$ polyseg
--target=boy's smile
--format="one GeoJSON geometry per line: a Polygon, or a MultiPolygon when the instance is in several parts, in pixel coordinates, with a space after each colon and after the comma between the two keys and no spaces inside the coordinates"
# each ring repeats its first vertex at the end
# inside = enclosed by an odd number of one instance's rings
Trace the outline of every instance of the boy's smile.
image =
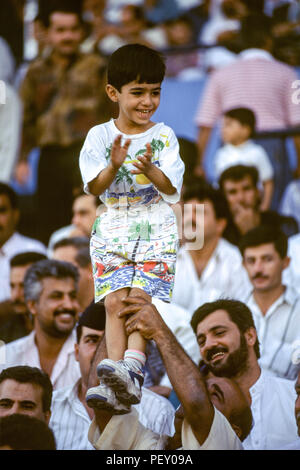
{"type": "Polygon", "coordinates": [[[119,115],[115,122],[115,123],[120,131],[129,134],[141,133],[147,130],[153,126],[153,124],[150,120],[159,105],[160,101],[161,84],[159,83],[152,84],[144,83],[138,83],[137,81],[133,81],[125,85],[123,85],[120,92],[110,85],[107,85],[107,92],[110,98],[119,104],[119,115]]]}

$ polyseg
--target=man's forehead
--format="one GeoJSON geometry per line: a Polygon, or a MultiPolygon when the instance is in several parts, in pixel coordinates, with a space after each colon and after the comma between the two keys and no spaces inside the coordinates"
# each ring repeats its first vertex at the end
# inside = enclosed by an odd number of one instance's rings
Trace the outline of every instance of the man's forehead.
{"type": "Polygon", "coordinates": [[[253,189],[255,189],[255,187],[250,176],[246,175],[246,176],[242,178],[239,180],[233,180],[229,179],[224,181],[223,186],[224,184],[224,189],[234,188],[238,188],[246,186],[248,187],[249,186],[253,189]]]}
{"type": "Polygon", "coordinates": [[[30,397],[32,398],[38,394],[42,394],[42,387],[38,384],[33,383],[29,382],[19,382],[13,379],[7,378],[0,383],[0,397],[5,395],[8,399],[10,395],[17,395],[21,394],[23,400],[27,399],[30,397]]]}
{"type": "Polygon", "coordinates": [[[229,316],[228,312],[222,309],[220,309],[211,313],[198,323],[197,328],[197,335],[205,333],[206,331],[217,327],[217,326],[228,325],[233,323],[229,316]]]}
{"type": "Polygon", "coordinates": [[[270,242],[272,243],[266,243],[255,246],[250,246],[245,248],[245,255],[253,255],[257,256],[261,255],[277,253],[275,248],[274,243],[270,242]]]}
{"type": "Polygon", "coordinates": [[[82,328],[82,337],[91,336],[102,336],[103,332],[103,330],[93,329],[89,327],[83,325],[82,328]]]}

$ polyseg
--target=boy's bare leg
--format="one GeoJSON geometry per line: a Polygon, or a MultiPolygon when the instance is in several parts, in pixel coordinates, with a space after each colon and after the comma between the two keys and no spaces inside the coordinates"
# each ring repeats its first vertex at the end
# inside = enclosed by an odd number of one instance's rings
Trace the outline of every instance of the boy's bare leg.
{"type": "Polygon", "coordinates": [[[112,360],[116,361],[123,359],[125,350],[127,349],[127,336],[125,332],[124,319],[119,319],[118,314],[125,305],[122,301],[122,299],[127,297],[129,292],[129,288],[124,288],[107,295],[104,302],[106,311],[106,323],[105,327],[106,337],[106,341],[108,356],[112,360]]]}
{"type": "MultiPolygon", "coordinates": [[[[146,340],[142,337],[140,333],[136,331],[131,334],[128,338],[128,349],[132,349],[140,351],[144,353],[145,353],[146,349],[146,344],[147,344],[146,340]]],[[[141,289],[139,288],[132,288],[131,290],[130,288],[129,296],[136,297],[142,297],[148,302],[152,303],[152,299],[150,295],[149,295],[141,289]]]]}

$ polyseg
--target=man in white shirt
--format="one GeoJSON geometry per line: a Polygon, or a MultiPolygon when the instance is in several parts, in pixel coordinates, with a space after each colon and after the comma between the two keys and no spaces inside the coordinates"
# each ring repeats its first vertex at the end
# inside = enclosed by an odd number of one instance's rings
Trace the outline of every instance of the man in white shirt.
{"type": "Polygon", "coordinates": [[[242,258],[238,249],[221,237],[227,224],[228,210],[223,195],[210,186],[199,182],[188,187],[183,193],[182,199],[183,203],[183,236],[185,243],[180,249],[177,258],[175,280],[172,301],[189,311],[191,316],[195,309],[203,303],[215,300],[222,296],[238,298],[251,288],[246,272],[242,265],[242,258]],[[203,226],[203,247],[195,248],[192,243],[198,235],[203,226]],[[204,212],[203,223],[197,213],[197,208],[204,205],[204,212]]]}
{"type": "MultiPolygon", "coordinates": [[[[85,400],[91,363],[97,347],[103,337],[105,326],[105,312],[104,305],[100,303],[92,303],[80,316],[76,329],[77,336],[75,347],[75,356],[80,365],[81,377],[74,384],[54,392],[53,396],[50,426],[55,434],[58,450],[90,450],[95,449],[88,440],[88,431],[95,412],[88,407],[85,400]]],[[[165,399],[145,388],[143,388],[143,397],[139,405],[134,406],[138,414],[140,420],[146,428],[158,433],[160,432],[170,436],[173,432],[174,407],[165,399]]]]}
{"type": "Polygon", "coordinates": [[[34,330],[27,336],[7,344],[5,351],[6,355],[6,367],[17,365],[27,365],[40,368],[49,374],[54,389],[61,388],[75,382],[80,376],[79,366],[75,359],[74,348],[75,337],[74,326],[77,320],[79,309],[77,298],[78,271],[72,264],[55,260],[45,259],[33,264],[26,273],[24,281],[24,294],[27,305],[33,317],[34,325],[34,330]]]}
{"type": "Polygon", "coordinates": [[[290,263],[286,270],[283,273],[283,282],[293,286],[298,292],[300,295],[300,234],[292,235],[288,240],[288,255],[290,259],[290,263]]]}
{"type": "Polygon", "coordinates": [[[295,342],[300,340],[300,297],[293,288],[282,283],[282,273],[289,263],[289,259],[287,255],[287,238],[283,232],[271,226],[262,225],[251,230],[241,239],[240,246],[243,257],[243,261],[253,288],[251,293],[245,297],[244,301],[251,311],[254,319],[261,351],[260,366],[277,376],[293,380],[297,377],[300,367],[292,364],[292,358],[295,342]]]}
{"type": "Polygon", "coordinates": [[[16,414],[24,414],[36,418],[49,424],[51,412],[51,404],[53,387],[48,375],[39,369],[34,367],[24,366],[17,366],[4,369],[0,374],[0,417],[16,414]]]}
{"type": "Polygon", "coordinates": [[[26,237],[15,231],[19,220],[20,214],[18,207],[17,195],[11,187],[4,183],[0,183],[0,301],[8,300],[10,297],[9,274],[10,269],[9,260],[16,254],[27,251],[34,251],[46,254],[46,248],[40,241],[26,237]]]}
{"type": "MultiPolygon", "coordinates": [[[[146,340],[154,340],[163,358],[168,375],[182,405],[184,413],[181,436],[183,449],[214,450],[221,449],[242,450],[241,442],[249,433],[252,422],[252,416],[246,398],[238,386],[229,380],[220,379],[204,382],[201,374],[196,365],[192,362],[162,319],[154,305],[139,297],[128,297],[126,301],[127,305],[120,313],[120,317],[130,315],[126,322],[127,335],[138,330],[146,340]]],[[[117,449],[135,450],[152,449],[164,449],[168,447],[167,437],[161,434],[150,432],[144,428],[138,420],[137,414],[132,409],[129,414],[112,416],[112,414],[95,406],[95,418],[92,423],[89,432],[89,439],[98,450],[117,449]]],[[[96,362],[97,352],[94,361],[96,362]]]]}
{"type": "Polygon", "coordinates": [[[237,300],[221,299],[220,300],[202,305],[194,314],[191,323],[196,334],[204,366],[208,370],[210,376],[225,377],[235,380],[249,400],[253,416],[254,424],[250,433],[243,443],[245,450],[274,450],[279,449],[295,440],[297,436],[297,429],[294,417],[294,405],[296,397],[293,381],[273,376],[259,367],[258,361],[260,354],[255,326],[251,312],[245,304],[237,300]]]}

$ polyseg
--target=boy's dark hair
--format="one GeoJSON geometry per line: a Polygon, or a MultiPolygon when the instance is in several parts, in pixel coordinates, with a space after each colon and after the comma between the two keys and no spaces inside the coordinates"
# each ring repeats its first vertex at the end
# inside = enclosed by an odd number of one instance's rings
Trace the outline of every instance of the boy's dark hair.
{"type": "Polygon", "coordinates": [[[220,176],[218,184],[221,191],[223,191],[224,187],[224,182],[228,180],[237,182],[243,179],[248,176],[250,177],[254,187],[256,188],[259,180],[259,174],[257,168],[252,166],[240,165],[234,165],[224,170],[220,176]]]}
{"type": "Polygon", "coordinates": [[[133,81],[137,81],[139,83],[146,83],[150,84],[159,83],[163,81],[165,73],[165,64],[162,55],[157,51],[141,44],[128,44],[117,49],[109,58],[107,70],[107,82],[121,92],[121,87],[133,81]]]}
{"type": "MultiPolygon", "coordinates": [[[[236,324],[241,334],[244,334],[250,327],[256,329],[252,314],[250,310],[247,305],[240,301],[232,299],[219,299],[213,302],[208,302],[199,307],[194,313],[191,320],[191,325],[196,335],[198,324],[204,320],[208,316],[218,310],[222,310],[226,311],[230,318],[232,322],[236,324]]],[[[259,343],[257,338],[254,348],[257,358],[261,357],[260,356],[259,343]]]]}
{"type": "Polygon", "coordinates": [[[0,183],[0,195],[6,195],[8,198],[10,202],[12,209],[16,209],[19,207],[17,194],[16,193],[12,188],[12,187],[5,183],[1,182],[0,183]]]}
{"type": "Polygon", "coordinates": [[[288,240],[286,235],[280,230],[268,225],[261,225],[250,230],[241,238],[239,246],[242,255],[244,255],[245,249],[249,247],[255,247],[263,244],[267,244],[272,243],[275,249],[283,260],[287,256],[288,246],[288,240]]]}
{"type": "Polygon", "coordinates": [[[216,219],[221,219],[223,218],[228,219],[230,216],[229,210],[226,199],[222,193],[218,190],[212,187],[211,185],[204,181],[199,179],[198,183],[195,179],[189,186],[188,186],[183,190],[182,197],[183,202],[186,202],[192,199],[196,199],[202,202],[207,199],[212,203],[214,210],[216,219]]]}
{"type": "Polygon", "coordinates": [[[41,387],[43,391],[42,398],[42,404],[44,412],[50,411],[52,398],[53,387],[49,377],[45,372],[40,369],[35,367],[25,366],[15,366],[4,369],[0,374],[0,384],[6,380],[13,380],[19,383],[28,383],[37,385],[41,387]]]}
{"type": "Polygon", "coordinates": [[[14,256],[10,259],[10,268],[14,267],[25,266],[32,263],[45,259],[47,259],[47,255],[37,252],[24,252],[18,254],[14,256]]]}
{"type": "Polygon", "coordinates": [[[253,137],[255,130],[256,122],[256,118],[254,113],[251,109],[243,107],[237,107],[239,108],[235,108],[227,110],[224,114],[224,116],[237,120],[239,123],[250,128],[250,133],[249,137],[253,137]]]}
{"type": "Polygon", "coordinates": [[[53,432],[44,421],[34,417],[22,414],[14,414],[6,416],[0,418],[0,447],[7,446],[14,450],[56,450],[56,444],[53,432]]]}

